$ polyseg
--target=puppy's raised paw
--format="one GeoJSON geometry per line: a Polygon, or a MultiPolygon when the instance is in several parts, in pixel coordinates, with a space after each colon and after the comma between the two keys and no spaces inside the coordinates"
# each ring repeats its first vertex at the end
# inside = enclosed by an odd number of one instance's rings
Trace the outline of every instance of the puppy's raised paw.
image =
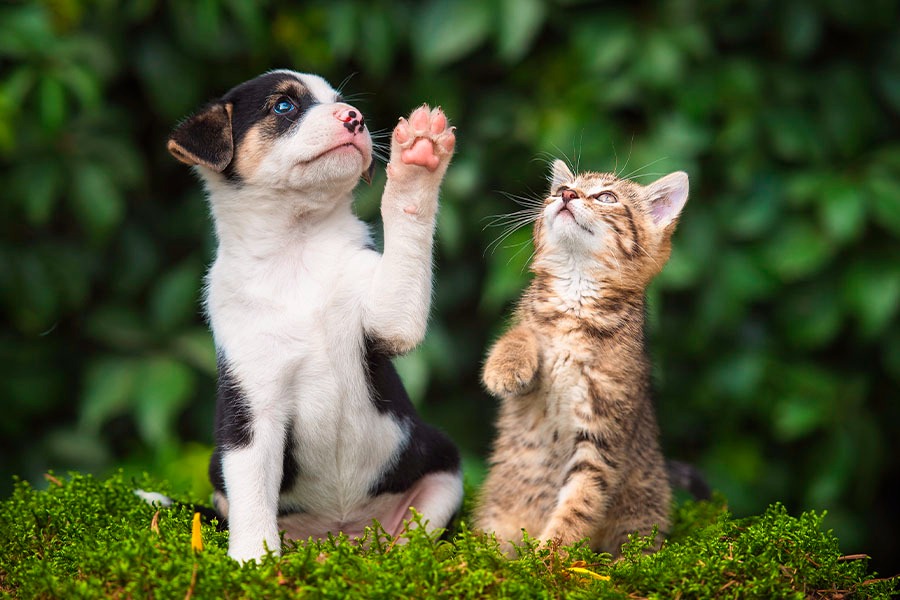
{"type": "Polygon", "coordinates": [[[388,177],[403,177],[414,176],[421,166],[430,173],[443,172],[453,153],[455,145],[455,127],[449,127],[447,117],[440,108],[432,109],[425,104],[412,112],[409,118],[401,118],[393,132],[391,160],[388,169],[388,177]]]}

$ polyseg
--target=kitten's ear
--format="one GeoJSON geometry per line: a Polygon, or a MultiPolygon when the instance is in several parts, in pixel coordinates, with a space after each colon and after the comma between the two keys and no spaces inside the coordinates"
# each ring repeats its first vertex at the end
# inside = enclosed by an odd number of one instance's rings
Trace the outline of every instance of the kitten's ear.
{"type": "Polygon", "coordinates": [[[565,183],[570,183],[575,180],[575,176],[564,161],[558,159],[553,162],[550,176],[551,190],[555,189],[565,183]]]}
{"type": "Polygon", "coordinates": [[[232,104],[217,102],[206,107],[180,124],[169,137],[167,148],[176,159],[188,165],[202,165],[221,173],[233,159],[232,117],[232,104]]]}
{"type": "Polygon", "coordinates": [[[655,224],[661,228],[666,228],[678,218],[687,200],[689,189],[688,175],[681,170],[670,174],[649,185],[647,189],[649,196],[650,211],[655,224]]]}

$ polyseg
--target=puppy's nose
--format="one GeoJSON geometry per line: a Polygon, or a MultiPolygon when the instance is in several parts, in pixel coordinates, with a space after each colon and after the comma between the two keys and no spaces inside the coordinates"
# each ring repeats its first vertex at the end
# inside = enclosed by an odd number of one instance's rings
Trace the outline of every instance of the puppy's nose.
{"type": "Polygon", "coordinates": [[[342,122],[344,127],[351,133],[361,133],[365,127],[365,123],[363,115],[359,111],[352,107],[345,106],[335,111],[334,115],[338,120],[342,122]]]}

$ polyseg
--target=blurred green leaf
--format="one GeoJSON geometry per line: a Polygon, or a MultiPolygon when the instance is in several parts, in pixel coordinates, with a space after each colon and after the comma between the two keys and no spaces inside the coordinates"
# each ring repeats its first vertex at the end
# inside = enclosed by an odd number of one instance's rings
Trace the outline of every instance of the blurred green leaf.
{"type": "Polygon", "coordinates": [[[207,329],[196,328],[182,334],[173,340],[173,351],[181,360],[213,378],[217,372],[217,360],[216,351],[211,333],[207,329]]]}
{"type": "Polygon", "coordinates": [[[72,210],[92,240],[96,242],[104,240],[124,216],[124,204],[119,191],[113,182],[108,171],[103,166],[87,163],[80,166],[74,173],[74,187],[69,198],[72,210]]]}
{"type": "Polygon", "coordinates": [[[394,46],[397,33],[387,11],[377,11],[366,15],[361,24],[361,37],[366,51],[364,56],[366,65],[374,74],[384,76],[389,72],[394,56],[394,46]]]}
{"type": "Polygon", "coordinates": [[[83,65],[74,64],[69,66],[64,70],[59,73],[60,80],[71,93],[81,103],[83,108],[94,108],[100,103],[101,99],[100,83],[91,71],[83,65]]]}
{"type": "Polygon", "coordinates": [[[186,365],[171,358],[162,356],[147,359],[141,362],[139,374],[135,386],[135,413],[138,431],[142,439],[147,443],[154,446],[165,446],[173,443],[175,436],[175,420],[178,414],[186,405],[193,391],[196,381],[194,374],[186,365]]]}
{"type": "Polygon", "coordinates": [[[836,243],[844,243],[860,235],[865,221],[865,203],[857,184],[842,180],[831,180],[824,189],[821,204],[821,216],[824,228],[836,243]]]}
{"type": "Polygon", "coordinates": [[[792,280],[804,277],[816,271],[831,257],[834,249],[820,232],[808,223],[795,219],[785,223],[782,227],[778,228],[774,237],[764,252],[767,266],[780,276],[787,280],[792,280]]]}
{"type": "Polygon", "coordinates": [[[458,256],[462,248],[462,244],[464,233],[464,227],[462,217],[458,208],[456,205],[451,204],[442,206],[438,222],[438,233],[442,249],[450,256],[458,256]]]}
{"type": "Polygon", "coordinates": [[[808,2],[791,2],[783,5],[783,17],[779,21],[782,42],[789,54],[795,57],[804,57],[809,55],[814,49],[820,39],[822,26],[820,13],[808,2]]]}
{"type": "Polygon", "coordinates": [[[842,323],[842,306],[835,300],[839,295],[830,283],[815,282],[811,285],[798,288],[794,293],[784,298],[778,305],[778,319],[786,341],[803,349],[823,347],[832,342],[837,334],[842,323]]]}
{"type": "Polygon", "coordinates": [[[545,15],[545,0],[499,0],[498,51],[501,58],[508,62],[514,62],[520,60],[528,51],[543,23],[545,15]]]}
{"type": "Polygon", "coordinates": [[[664,31],[648,31],[636,46],[636,56],[634,66],[635,75],[647,86],[651,88],[658,88],[673,84],[681,77],[684,67],[684,58],[680,49],[672,38],[664,31]]]}
{"type": "Polygon", "coordinates": [[[805,501],[818,506],[826,506],[834,503],[846,481],[850,478],[858,462],[856,452],[849,437],[846,432],[838,430],[833,432],[830,436],[819,444],[819,451],[815,454],[817,467],[811,479],[811,484],[806,492],[805,501]]]}
{"type": "Polygon", "coordinates": [[[780,215],[783,205],[779,182],[772,177],[760,177],[756,182],[749,196],[741,196],[724,199],[722,212],[731,213],[723,220],[734,234],[742,238],[752,238],[764,235],[768,235],[780,215]]]}
{"type": "Polygon", "coordinates": [[[808,114],[797,108],[775,109],[770,112],[767,119],[768,132],[775,154],[786,161],[804,161],[818,158],[821,154],[821,149],[815,133],[816,129],[808,114]]]}
{"type": "Polygon", "coordinates": [[[867,179],[866,183],[868,187],[868,199],[875,221],[894,234],[900,237],[900,177],[892,178],[876,175],[867,179]]]}
{"type": "Polygon", "coordinates": [[[200,312],[199,297],[199,291],[202,281],[202,268],[194,259],[189,259],[164,274],[154,287],[150,297],[149,308],[151,321],[157,329],[164,331],[171,331],[188,322],[200,312]]]}
{"type": "Polygon", "coordinates": [[[99,358],[89,364],[85,374],[84,390],[82,394],[79,426],[82,430],[96,435],[102,425],[112,417],[122,414],[131,408],[131,402],[139,372],[138,363],[132,360],[113,357],[99,358]]]}
{"type": "Polygon", "coordinates": [[[860,331],[864,337],[871,338],[883,331],[897,313],[900,306],[900,266],[895,261],[880,263],[857,263],[846,274],[843,287],[845,301],[850,312],[855,315],[860,325],[860,331]]]}
{"type": "Polygon", "coordinates": [[[36,160],[32,163],[29,163],[14,171],[7,182],[14,196],[18,197],[23,204],[24,214],[29,224],[36,226],[46,225],[53,215],[54,210],[62,184],[59,167],[53,162],[48,160],[36,160]]]}
{"type": "Polygon", "coordinates": [[[139,316],[135,307],[118,305],[99,305],[87,317],[84,324],[84,331],[91,338],[120,351],[130,351],[144,346],[152,337],[148,330],[146,320],[139,316]]]}
{"type": "Polygon", "coordinates": [[[329,3],[327,7],[329,23],[329,44],[336,57],[343,59],[351,54],[357,46],[359,33],[358,12],[358,3],[346,0],[342,1],[338,0],[329,3]]]}
{"type": "Polygon", "coordinates": [[[46,434],[46,445],[52,464],[70,469],[93,470],[100,468],[109,461],[110,452],[103,439],[93,434],[67,428],[62,428],[46,434]]]}
{"type": "Polygon", "coordinates": [[[56,133],[62,126],[66,118],[66,105],[64,89],[60,81],[52,77],[44,76],[38,85],[38,95],[39,107],[43,129],[48,133],[56,133]]]}
{"type": "Polygon", "coordinates": [[[631,20],[608,15],[601,16],[589,13],[571,23],[572,35],[577,54],[586,61],[586,68],[597,73],[610,73],[621,67],[633,53],[637,42],[634,24],[631,20]]]}
{"type": "Polygon", "coordinates": [[[14,306],[15,312],[15,325],[23,331],[32,334],[37,334],[45,331],[54,326],[58,317],[59,303],[55,293],[55,288],[50,268],[46,261],[36,253],[30,252],[17,256],[12,267],[15,271],[16,294],[19,298],[19,303],[14,306]]]}
{"type": "Polygon", "coordinates": [[[776,406],[774,424],[777,435],[782,439],[788,441],[794,440],[807,435],[819,427],[828,416],[827,413],[823,413],[821,404],[814,402],[810,402],[811,398],[782,398],[776,406]]]}
{"type": "Polygon", "coordinates": [[[496,314],[502,306],[515,298],[525,285],[528,277],[527,269],[528,261],[532,248],[530,228],[524,227],[509,236],[501,242],[498,231],[494,244],[485,251],[488,264],[488,276],[481,297],[480,309],[496,314]]]}
{"type": "Polygon", "coordinates": [[[436,68],[459,59],[473,50],[484,42],[488,35],[493,15],[491,4],[480,0],[433,0],[421,5],[421,9],[417,16],[412,39],[416,51],[415,54],[425,68],[436,68]]]}

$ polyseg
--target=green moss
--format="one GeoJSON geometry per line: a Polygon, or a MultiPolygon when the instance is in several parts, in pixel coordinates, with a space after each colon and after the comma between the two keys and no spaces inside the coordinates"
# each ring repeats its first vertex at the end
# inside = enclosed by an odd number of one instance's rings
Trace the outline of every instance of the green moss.
{"type": "Polygon", "coordinates": [[[134,482],[120,474],[104,481],[78,474],[66,480],[53,478],[47,491],[39,491],[19,481],[11,497],[0,503],[0,596],[22,598],[156,597],[161,598],[291,598],[305,595],[316,598],[373,597],[377,598],[486,597],[536,598],[719,597],[736,598],[827,597],[850,593],[855,597],[888,598],[897,588],[897,580],[880,580],[867,571],[865,559],[842,559],[835,536],[822,528],[823,515],[807,512],[795,519],[780,505],[771,506],[761,517],[737,520],[729,516],[721,499],[704,503],[682,503],[677,509],[671,539],[657,554],[645,555],[646,540],[634,539],[626,548],[625,557],[616,563],[579,545],[562,554],[530,542],[515,561],[503,558],[493,540],[469,532],[463,519],[448,540],[439,540],[420,529],[410,530],[405,544],[397,544],[377,528],[369,531],[364,545],[339,537],[319,543],[288,544],[282,557],[267,556],[261,563],[239,567],[226,556],[227,535],[203,524],[203,551],[191,551],[191,511],[185,507],[158,510],[141,502],[131,491],[137,487],[167,492],[166,486],[145,478],[134,482]]]}

